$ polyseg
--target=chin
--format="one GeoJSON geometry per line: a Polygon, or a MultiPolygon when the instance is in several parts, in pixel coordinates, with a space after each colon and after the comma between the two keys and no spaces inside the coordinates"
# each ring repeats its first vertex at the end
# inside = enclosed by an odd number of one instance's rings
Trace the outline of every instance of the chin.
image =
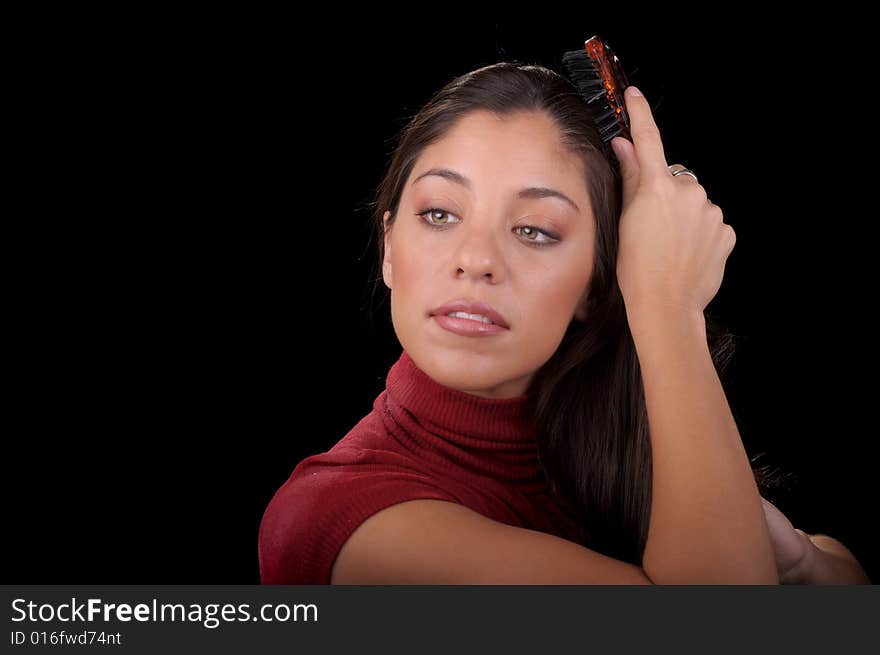
{"type": "Polygon", "coordinates": [[[508,397],[517,396],[524,392],[509,390],[522,385],[512,385],[511,381],[521,377],[524,373],[508,370],[507,362],[503,361],[497,353],[480,353],[463,349],[456,350],[450,349],[435,349],[425,357],[419,357],[418,353],[408,352],[419,367],[437,382],[448,387],[476,395],[487,397],[508,397]]]}

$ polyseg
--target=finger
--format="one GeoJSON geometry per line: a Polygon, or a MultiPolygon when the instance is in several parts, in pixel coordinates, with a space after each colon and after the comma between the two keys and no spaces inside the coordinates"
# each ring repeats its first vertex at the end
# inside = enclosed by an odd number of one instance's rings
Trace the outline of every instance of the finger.
{"type": "Polygon", "coordinates": [[[613,150],[619,162],[621,174],[623,190],[623,199],[624,205],[629,204],[631,198],[636,191],[638,185],[639,173],[639,168],[637,159],[633,144],[625,138],[619,136],[612,139],[611,144],[613,150]]]}
{"type": "Polygon", "coordinates": [[[770,536],[778,571],[781,577],[793,570],[803,559],[806,554],[806,545],[793,526],[787,516],[771,503],[762,497],[761,499],[770,536]]]}
{"type": "Polygon", "coordinates": [[[669,173],[662,141],[659,131],[646,98],[634,86],[628,86],[625,91],[625,98],[630,121],[630,130],[641,170],[651,175],[668,175],[669,173]]]}
{"type": "Polygon", "coordinates": [[[687,183],[697,185],[699,185],[699,181],[690,175],[684,174],[679,174],[674,176],[677,180],[683,180],[687,183]]]}

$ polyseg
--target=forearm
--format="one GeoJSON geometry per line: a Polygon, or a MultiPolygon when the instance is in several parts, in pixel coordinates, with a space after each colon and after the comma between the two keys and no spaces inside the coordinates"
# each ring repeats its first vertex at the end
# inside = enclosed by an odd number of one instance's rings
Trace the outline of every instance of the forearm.
{"type": "Polygon", "coordinates": [[[772,545],[753,472],[711,358],[703,314],[675,318],[670,313],[641,311],[626,307],[642,373],[651,439],[653,466],[652,504],[643,567],[650,578],[657,584],[779,584],[772,545]]]}

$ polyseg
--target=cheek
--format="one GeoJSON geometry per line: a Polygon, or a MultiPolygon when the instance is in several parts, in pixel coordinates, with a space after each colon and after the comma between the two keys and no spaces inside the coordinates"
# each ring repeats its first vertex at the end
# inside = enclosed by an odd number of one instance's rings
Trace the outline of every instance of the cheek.
{"type": "Polygon", "coordinates": [[[528,295],[531,300],[531,313],[542,321],[567,324],[578,303],[585,292],[591,269],[586,271],[573,263],[571,267],[561,267],[554,271],[547,271],[542,275],[532,277],[528,283],[528,295]]]}
{"type": "Polygon", "coordinates": [[[426,291],[430,292],[430,281],[431,275],[427,268],[429,263],[424,256],[419,257],[420,248],[404,247],[394,251],[391,260],[392,264],[394,285],[392,290],[400,302],[407,302],[418,299],[419,294],[424,295],[426,291]]]}
{"type": "Polygon", "coordinates": [[[530,296],[533,300],[532,304],[536,307],[535,316],[553,316],[565,314],[574,302],[576,293],[572,290],[573,286],[570,281],[560,277],[556,277],[549,279],[544,279],[540,284],[535,282],[530,283],[530,296]]]}

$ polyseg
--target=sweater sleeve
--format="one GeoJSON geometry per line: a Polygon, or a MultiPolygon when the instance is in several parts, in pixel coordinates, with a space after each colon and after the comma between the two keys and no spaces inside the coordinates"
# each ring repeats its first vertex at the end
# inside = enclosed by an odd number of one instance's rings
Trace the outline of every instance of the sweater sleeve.
{"type": "Polygon", "coordinates": [[[264,512],[259,531],[259,556],[260,578],[262,584],[329,584],[332,566],[342,546],[355,529],[368,518],[382,509],[407,500],[434,499],[459,502],[424,473],[406,465],[406,460],[393,453],[347,449],[337,449],[304,459],[275,494],[264,512]]]}

